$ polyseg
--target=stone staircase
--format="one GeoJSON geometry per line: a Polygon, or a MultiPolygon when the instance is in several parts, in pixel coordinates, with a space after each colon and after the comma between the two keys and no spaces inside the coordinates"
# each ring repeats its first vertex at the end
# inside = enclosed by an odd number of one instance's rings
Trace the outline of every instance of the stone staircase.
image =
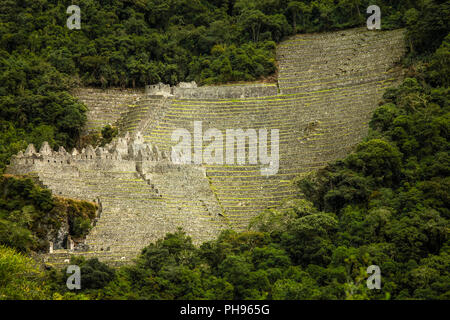
{"type": "Polygon", "coordinates": [[[155,127],[164,116],[167,109],[167,98],[161,95],[144,95],[146,96],[139,97],[133,105],[129,105],[126,111],[122,112],[120,118],[117,122],[118,127],[120,132],[123,134],[127,132],[141,132],[147,128],[155,127]]]}

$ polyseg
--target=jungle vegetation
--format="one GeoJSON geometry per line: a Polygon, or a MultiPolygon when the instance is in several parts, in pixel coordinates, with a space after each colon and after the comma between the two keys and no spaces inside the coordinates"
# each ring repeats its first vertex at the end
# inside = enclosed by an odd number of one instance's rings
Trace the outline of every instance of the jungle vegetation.
{"type": "MultiPolygon", "coordinates": [[[[410,51],[403,62],[408,76],[401,85],[386,92],[370,123],[370,134],[346,157],[295,183],[304,197],[288,201],[282,207],[262,212],[244,232],[225,231],[216,239],[196,247],[181,229],[144,248],[134,264],[115,270],[94,259],[72,261],[81,267],[84,282],[81,291],[67,291],[65,270],[39,270],[28,254],[42,247],[42,226],[56,222],[55,200],[48,191],[25,179],[14,177],[2,177],[0,188],[0,299],[450,299],[449,186],[449,100],[450,68],[449,1],[425,0],[393,1],[369,1],[380,6],[383,12],[382,29],[406,27],[410,51]],[[382,290],[368,290],[365,283],[367,265],[379,265],[382,271],[382,290]]],[[[274,53],[275,43],[287,36],[299,32],[317,32],[364,25],[368,0],[261,1],[239,0],[177,0],[91,1],[3,0],[0,4],[0,167],[4,168],[10,156],[31,142],[38,145],[46,139],[53,146],[73,147],[78,142],[85,119],[85,107],[69,94],[72,86],[133,87],[161,81],[170,84],[194,80],[201,84],[262,79],[272,76],[276,69],[274,53]],[[82,8],[82,30],[70,30],[65,27],[67,6],[73,2],[82,8]]],[[[87,224],[81,222],[73,231],[82,235],[87,224]]],[[[106,127],[104,141],[114,134],[106,127]]],[[[79,209],[80,216],[87,218],[84,209],[79,209]]]]}

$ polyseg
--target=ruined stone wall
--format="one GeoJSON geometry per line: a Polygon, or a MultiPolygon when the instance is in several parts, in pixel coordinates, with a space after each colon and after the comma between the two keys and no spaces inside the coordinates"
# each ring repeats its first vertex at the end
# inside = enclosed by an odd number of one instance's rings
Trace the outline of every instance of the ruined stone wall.
{"type": "Polygon", "coordinates": [[[145,94],[152,95],[160,95],[165,97],[194,99],[208,99],[212,100],[219,99],[239,99],[253,97],[264,97],[276,95],[278,91],[276,84],[270,83],[248,84],[240,84],[197,87],[197,83],[193,82],[188,83],[182,82],[176,86],[171,86],[160,83],[159,84],[146,86],[145,94]]]}
{"type": "Polygon", "coordinates": [[[221,99],[239,99],[253,97],[261,97],[272,96],[278,94],[276,84],[256,84],[254,85],[240,85],[218,86],[208,86],[196,88],[191,88],[173,87],[173,94],[174,98],[195,99],[208,99],[212,100],[221,99]]]}

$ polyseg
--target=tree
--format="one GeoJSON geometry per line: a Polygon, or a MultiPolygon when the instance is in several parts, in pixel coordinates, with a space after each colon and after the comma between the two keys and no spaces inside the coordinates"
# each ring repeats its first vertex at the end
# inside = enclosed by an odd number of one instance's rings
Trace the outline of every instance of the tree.
{"type": "Polygon", "coordinates": [[[116,137],[118,133],[118,128],[110,126],[111,125],[106,125],[102,130],[101,132],[102,138],[100,145],[103,146],[110,143],[114,137],[116,137]]]}
{"type": "Polygon", "coordinates": [[[308,5],[303,2],[299,1],[290,1],[288,4],[287,10],[291,13],[292,17],[293,29],[293,34],[297,33],[297,20],[299,13],[303,18],[302,17],[303,24],[303,28],[305,28],[306,18],[306,14],[311,13],[311,9],[308,5]]]}
{"type": "Polygon", "coordinates": [[[2,245],[0,245],[0,300],[44,299],[48,299],[48,293],[43,282],[44,279],[43,274],[36,265],[33,259],[15,251],[15,250],[2,245]]]}
{"type": "Polygon", "coordinates": [[[261,27],[267,23],[267,16],[263,14],[260,10],[244,10],[240,16],[240,22],[243,28],[245,29],[250,28],[253,42],[258,42],[259,40],[260,33],[261,29],[261,27]]]}
{"type": "Polygon", "coordinates": [[[311,300],[316,299],[321,294],[315,282],[312,278],[306,276],[299,282],[295,281],[291,279],[281,279],[276,281],[273,288],[272,296],[274,300],[311,300]]]}
{"type": "Polygon", "coordinates": [[[402,155],[396,148],[385,141],[378,139],[374,139],[367,142],[362,143],[358,145],[356,153],[349,156],[346,161],[350,167],[355,169],[367,176],[375,179],[376,183],[382,183],[386,186],[389,186],[398,181],[400,177],[400,171],[402,155]]]}
{"type": "Polygon", "coordinates": [[[350,8],[351,10],[352,16],[354,11],[355,12],[359,20],[360,17],[361,19],[361,14],[359,8],[359,7],[361,4],[361,0],[340,0],[339,5],[350,8]]]}
{"type": "Polygon", "coordinates": [[[433,56],[431,63],[429,67],[429,78],[432,83],[437,86],[448,87],[450,86],[450,32],[444,40],[441,45],[433,56]]]}

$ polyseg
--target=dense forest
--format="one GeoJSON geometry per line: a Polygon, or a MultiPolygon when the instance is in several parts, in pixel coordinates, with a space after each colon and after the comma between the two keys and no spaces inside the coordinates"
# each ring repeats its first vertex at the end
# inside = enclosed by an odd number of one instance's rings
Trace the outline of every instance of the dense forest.
{"type": "Polygon", "coordinates": [[[409,52],[404,61],[408,76],[400,86],[387,90],[372,118],[368,137],[358,145],[352,154],[295,183],[304,197],[288,201],[282,207],[261,212],[245,232],[225,231],[216,239],[196,247],[181,230],[147,246],[133,265],[114,269],[94,259],[71,261],[81,267],[83,286],[81,291],[68,291],[65,270],[42,270],[35,266],[29,253],[46,246],[42,241],[45,228],[53,228],[63,218],[70,222],[72,235],[81,236],[87,231],[94,207],[86,203],[65,203],[26,179],[3,177],[0,183],[0,299],[450,299],[449,186],[449,136],[450,68],[449,1],[412,1],[317,0],[313,1],[251,0],[184,1],[180,0],[90,1],[2,0],[0,6],[0,170],[7,165],[9,157],[31,142],[39,145],[46,139],[53,146],[73,147],[78,142],[85,119],[85,107],[68,93],[73,86],[132,87],[161,81],[169,83],[194,80],[201,84],[269,79],[276,71],[274,47],[283,37],[300,32],[317,32],[365,25],[365,9],[370,4],[378,4],[383,12],[382,29],[406,27],[409,52]],[[369,290],[366,286],[366,267],[373,264],[380,266],[382,273],[382,290],[369,290]],[[68,30],[66,8],[73,3],[81,6],[81,30],[68,30]]]}

